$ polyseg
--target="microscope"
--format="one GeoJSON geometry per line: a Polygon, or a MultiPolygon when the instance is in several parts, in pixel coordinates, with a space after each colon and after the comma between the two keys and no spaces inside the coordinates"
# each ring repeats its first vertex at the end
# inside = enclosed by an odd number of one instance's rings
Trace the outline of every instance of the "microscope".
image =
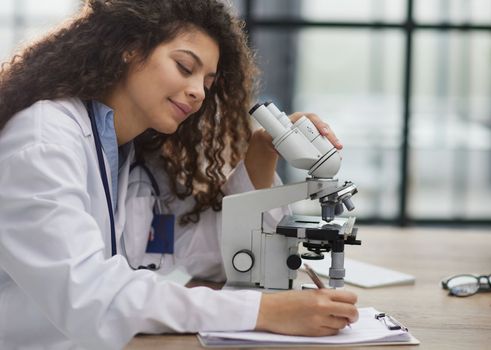
{"type": "Polygon", "coordinates": [[[340,184],[334,177],[340,168],[341,158],[338,152],[307,117],[303,116],[293,124],[285,113],[280,111],[272,102],[257,104],[248,112],[273,138],[273,146],[285,160],[294,167],[308,170],[308,177],[302,182],[227,196],[222,201],[222,227],[221,250],[228,285],[242,287],[258,287],[268,289],[291,289],[298,270],[302,264],[302,259],[319,260],[324,258],[323,253],[331,252],[331,266],[329,270],[329,286],[333,288],[343,287],[345,274],[344,263],[344,245],[361,245],[356,236],[355,217],[344,218],[339,216],[344,210],[344,206],[349,212],[355,208],[350,198],[357,193],[357,187],[350,181],[340,184]],[[263,222],[268,210],[281,207],[305,199],[318,200],[321,208],[321,217],[314,216],[284,215],[275,228],[269,228],[263,222]],[[304,253],[300,254],[299,243],[302,243],[304,253]]]}

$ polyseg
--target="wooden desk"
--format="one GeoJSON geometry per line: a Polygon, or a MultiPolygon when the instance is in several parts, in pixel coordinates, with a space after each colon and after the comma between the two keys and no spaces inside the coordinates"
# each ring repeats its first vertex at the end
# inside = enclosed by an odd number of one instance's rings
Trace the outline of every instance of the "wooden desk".
{"type": "MultiPolygon", "coordinates": [[[[422,342],[419,346],[411,346],[353,347],[357,349],[387,349],[391,348],[408,349],[491,349],[491,293],[482,293],[466,298],[450,297],[440,286],[440,279],[458,273],[474,273],[487,274],[491,273],[491,230],[463,230],[414,228],[406,229],[367,226],[360,228],[359,237],[363,242],[363,246],[348,246],[345,253],[348,257],[409,273],[416,276],[416,284],[409,286],[397,286],[374,289],[363,289],[347,285],[347,289],[359,294],[358,307],[371,306],[391,314],[406,325],[412,334],[422,342]]],[[[136,336],[126,349],[202,349],[195,335],[164,335],[160,336],[136,336]]],[[[309,282],[305,274],[300,273],[296,283],[309,282]]]]}

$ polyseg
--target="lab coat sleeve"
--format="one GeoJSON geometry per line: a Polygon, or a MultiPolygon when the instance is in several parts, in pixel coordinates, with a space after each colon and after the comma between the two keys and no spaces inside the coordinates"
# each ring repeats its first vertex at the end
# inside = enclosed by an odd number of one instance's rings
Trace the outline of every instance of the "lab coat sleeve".
{"type": "Polygon", "coordinates": [[[214,291],[203,287],[190,289],[165,281],[153,272],[142,270],[135,271],[130,269],[125,259],[120,254],[106,260],[100,229],[94,219],[88,212],[90,201],[87,190],[87,161],[83,155],[64,145],[44,143],[39,143],[25,147],[0,163],[0,224],[0,264],[20,288],[38,306],[49,321],[65,335],[81,346],[91,349],[111,349],[122,348],[136,333],[188,332],[220,330],[249,330],[255,327],[261,293],[249,291],[214,291]]]}

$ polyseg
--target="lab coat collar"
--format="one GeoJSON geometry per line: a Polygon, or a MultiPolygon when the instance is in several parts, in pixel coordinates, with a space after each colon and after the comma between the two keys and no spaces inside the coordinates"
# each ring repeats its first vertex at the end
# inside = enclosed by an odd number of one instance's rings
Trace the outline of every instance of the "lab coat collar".
{"type": "Polygon", "coordinates": [[[68,115],[74,120],[75,120],[80,127],[84,136],[87,137],[92,135],[92,130],[88,113],[85,105],[80,98],[66,98],[62,99],[54,100],[54,105],[58,107],[68,115]]]}

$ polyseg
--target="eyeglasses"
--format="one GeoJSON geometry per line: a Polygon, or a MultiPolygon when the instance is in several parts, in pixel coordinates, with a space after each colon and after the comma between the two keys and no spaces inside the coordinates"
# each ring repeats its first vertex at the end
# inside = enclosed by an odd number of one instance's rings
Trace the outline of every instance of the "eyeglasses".
{"type": "Polygon", "coordinates": [[[486,275],[478,276],[470,274],[461,274],[445,278],[447,279],[442,280],[442,288],[449,291],[449,295],[457,296],[462,297],[470,296],[482,291],[491,291],[491,275],[486,275]]]}

